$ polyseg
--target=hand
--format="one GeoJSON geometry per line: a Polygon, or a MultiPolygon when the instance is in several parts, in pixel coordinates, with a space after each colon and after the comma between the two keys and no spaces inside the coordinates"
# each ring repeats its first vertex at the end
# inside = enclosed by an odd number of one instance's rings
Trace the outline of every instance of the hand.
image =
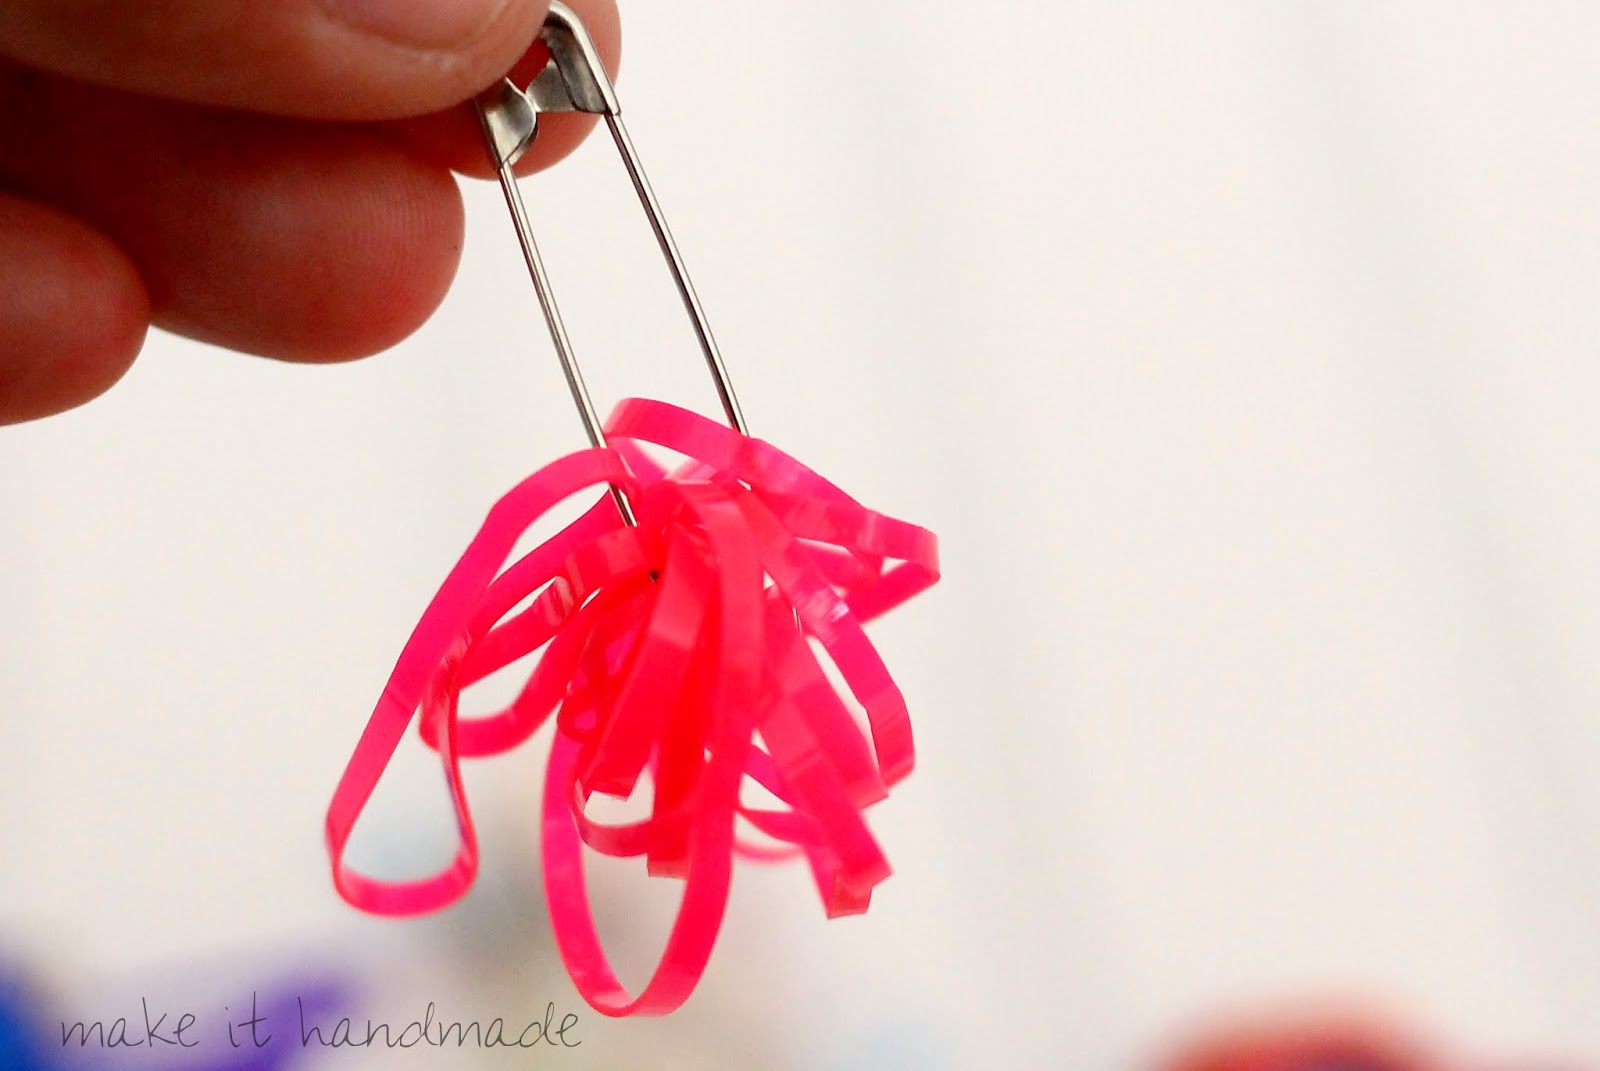
{"type": "MultiPolygon", "coordinates": [[[[467,99],[513,68],[537,35],[549,0],[0,0],[0,423],[32,419],[79,405],[112,386],[135,358],[151,325],[242,351],[304,363],[346,360],[383,350],[415,330],[438,306],[455,272],[462,242],[463,210],[451,169],[487,175],[487,157],[467,99]]],[[[593,121],[554,115],[518,172],[549,165],[576,145],[593,121]]],[[[620,33],[614,0],[569,0],[615,73],[620,33]]]]}

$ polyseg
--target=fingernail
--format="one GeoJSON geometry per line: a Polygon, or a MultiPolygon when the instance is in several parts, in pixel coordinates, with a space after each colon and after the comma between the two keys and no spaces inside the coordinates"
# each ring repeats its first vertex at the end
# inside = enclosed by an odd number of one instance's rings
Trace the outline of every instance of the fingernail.
{"type": "Polygon", "coordinates": [[[330,14],[354,28],[401,44],[428,49],[446,49],[470,43],[478,39],[506,8],[512,0],[320,0],[330,14]]]}

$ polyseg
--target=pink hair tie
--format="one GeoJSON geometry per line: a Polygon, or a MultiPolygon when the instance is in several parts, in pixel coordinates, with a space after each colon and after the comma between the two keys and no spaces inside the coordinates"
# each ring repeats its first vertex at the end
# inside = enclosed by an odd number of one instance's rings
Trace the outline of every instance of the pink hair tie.
{"type": "MultiPolygon", "coordinates": [[[[806,858],[828,917],[864,912],[891,868],[861,814],[914,766],[912,732],[905,701],[861,625],[937,581],[937,542],[929,531],[870,510],[787,454],[743,432],[738,407],[669,237],[663,239],[722,393],[732,428],[659,401],[623,401],[603,429],[588,424],[596,446],[547,465],[501,499],[425,611],[390,676],[331,802],[325,827],[335,886],[354,907],[384,915],[409,915],[445,907],[466,892],[477,871],[477,843],[460,776],[460,759],[504,753],[554,720],[541,827],[546,897],[562,957],[582,997],[605,1015],[665,1014],[686,1000],[705,969],[724,913],[735,854],[758,859],[806,858]],[[343,860],[350,833],[412,719],[441,759],[460,831],[456,857],[436,875],[393,883],[355,873],[343,860]],[[584,848],[614,857],[643,857],[648,874],[683,879],[683,896],[660,963],[636,997],[619,984],[598,939],[584,878],[584,848]],[[532,654],[537,661],[514,700],[499,712],[468,718],[459,712],[461,690],[532,654]],[[508,561],[518,540],[558,502],[588,490],[599,494],[593,508],[530,553],[508,561]],[[619,825],[600,822],[587,812],[595,794],[627,798],[645,790],[652,804],[647,818],[619,825]],[[740,800],[747,779],[775,798],[778,806],[753,807],[740,800]],[[686,459],[669,473],[650,453],[656,447],[686,459]],[[819,655],[832,662],[846,694],[834,687],[819,655]]],[[[593,412],[549,294],[508,166],[525,141],[509,150],[496,133],[531,123],[530,100],[508,83],[479,106],[569,380],[586,423],[593,412]]],[[[582,34],[569,10],[553,3],[544,36],[582,34]]],[[[558,65],[586,55],[586,37],[551,50],[558,65]]],[[[567,85],[604,72],[561,69],[567,85]]],[[[638,173],[624,134],[625,158],[638,173]]]]}

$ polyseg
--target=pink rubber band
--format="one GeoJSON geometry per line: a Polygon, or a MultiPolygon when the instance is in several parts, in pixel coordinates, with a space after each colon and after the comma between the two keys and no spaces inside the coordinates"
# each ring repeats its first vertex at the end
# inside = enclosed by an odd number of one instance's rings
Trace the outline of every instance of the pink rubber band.
{"type": "Polygon", "coordinates": [[[620,405],[607,425],[610,448],[576,453],[536,472],[499,502],[429,606],[401,655],[329,805],[327,837],[336,888],[353,906],[384,915],[414,914],[447,905],[466,891],[477,869],[477,843],[460,776],[460,758],[504,753],[553,719],[555,736],[545,782],[542,831],[546,895],[560,952],[582,997],[607,1015],[662,1014],[687,1000],[708,962],[726,905],[734,854],[767,860],[804,855],[828,917],[864,911],[890,867],[861,814],[912,768],[914,753],[905,700],[860,626],[938,580],[937,542],[927,530],[875,513],[777,448],[665,403],[634,399],[620,405]],[[440,756],[461,836],[456,857],[437,874],[388,883],[353,872],[342,859],[351,832],[410,721],[420,715],[420,735],[440,756]],[[583,850],[645,859],[647,873],[682,878],[683,897],[658,966],[640,993],[631,996],[614,976],[597,936],[584,879],[583,850]],[[608,484],[628,495],[640,524],[625,528],[608,496],[531,553],[506,564],[518,537],[569,495],[608,484]],[[501,711],[469,718],[459,714],[461,690],[534,653],[538,659],[515,700],[501,711]],[[595,794],[629,797],[649,774],[650,814],[639,821],[608,825],[586,814],[595,794]],[[870,739],[823,669],[811,641],[834,665],[865,720],[870,739]],[[779,806],[750,807],[739,798],[745,780],[770,792],[779,806]],[[688,459],[669,472],[645,448],[662,447],[688,459]],[[736,834],[740,818],[769,842],[748,842],[736,834]]]}

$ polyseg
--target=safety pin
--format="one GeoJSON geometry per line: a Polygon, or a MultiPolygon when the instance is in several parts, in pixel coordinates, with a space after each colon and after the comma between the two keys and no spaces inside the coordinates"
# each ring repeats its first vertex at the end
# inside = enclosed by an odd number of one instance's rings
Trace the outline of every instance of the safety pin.
{"type": "MultiPolygon", "coordinates": [[[[725,364],[683,260],[623,122],[614,88],[587,30],[567,4],[553,0],[540,34],[551,59],[524,90],[507,78],[478,97],[476,105],[485,140],[518,235],[525,260],[566,379],[590,443],[596,447],[606,445],[605,433],[583,378],[523,203],[513,167],[535,140],[540,113],[579,112],[603,116],[688,312],[729,425],[743,435],[747,428],[725,364]]],[[[612,487],[612,494],[626,523],[637,523],[629,502],[618,488],[612,487]]]]}

